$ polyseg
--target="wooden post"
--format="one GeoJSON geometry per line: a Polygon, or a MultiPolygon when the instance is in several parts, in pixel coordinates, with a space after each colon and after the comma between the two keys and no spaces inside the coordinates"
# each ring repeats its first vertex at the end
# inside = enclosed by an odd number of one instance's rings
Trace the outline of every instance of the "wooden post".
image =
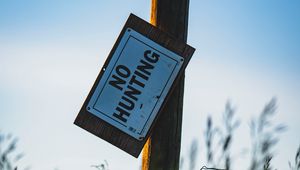
{"type": "MultiPolygon", "coordinates": [[[[184,74],[180,79],[180,81],[175,88],[168,101],[166,105],[155,126],[151,136],[147,142],[143,151],[142,170],[179,170],[180,154],[181,139],[182,119],[183,101],[184,87],[184,74]]],[[[184,42],[188,41],[187,40],[188,16],[189,0],[152,0],[151,19],[151,23],[166,32],[178,39],[184,42]]]]}

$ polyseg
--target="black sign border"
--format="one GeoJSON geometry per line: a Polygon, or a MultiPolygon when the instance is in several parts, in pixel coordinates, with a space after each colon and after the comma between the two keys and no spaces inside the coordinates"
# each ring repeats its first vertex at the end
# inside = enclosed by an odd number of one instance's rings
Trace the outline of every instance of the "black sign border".
{"type": "Polygon", "coordinates": [[[147,22],[138,17],[133,14],[130,14],[117,40],[107,58],[95,82],[77,116],[74,122],[76,125],[101,138],[126,152],[133,156],[137,158],[142,150],[144,145],[149,137],[158,118],[161,114],[161,112],[179,79],[183,74],[185,69],[191,58],[195,50],[194,48],[164,32],[147,22]],[[184,58],[184,62],[178,74],[167,95],[165,100],[162,105],[151,126],[145,138],[138,140],[115,127],[109,124],[93,114],[87,111],[86,107],[90,100],[101,78],[117,47],[120,42],[121,38],[124,34],[128,27],[143,35],[155,42],[181,56],[184,58]]]}

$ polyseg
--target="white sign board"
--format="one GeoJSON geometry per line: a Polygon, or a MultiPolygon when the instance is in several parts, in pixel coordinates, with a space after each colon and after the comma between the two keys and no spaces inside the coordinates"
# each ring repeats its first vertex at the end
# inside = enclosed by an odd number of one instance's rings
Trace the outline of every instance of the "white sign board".
{"type": "Polygon", "coordinates": [[[143,140],[147,134],[147,133],[161,106],[183,63],[184,58],[161,46],[130,28],[127,28],[109,63],[105,69],[104,73],[95,90],[86,108],[91,113],[131,136],[139,140],[143,140]]]}

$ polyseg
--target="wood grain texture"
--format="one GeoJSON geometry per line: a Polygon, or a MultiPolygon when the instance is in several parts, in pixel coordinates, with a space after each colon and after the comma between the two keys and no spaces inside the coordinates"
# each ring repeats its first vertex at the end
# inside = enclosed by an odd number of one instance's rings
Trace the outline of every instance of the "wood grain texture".
{"type": "MultiPolygon", "coordinates": [[[[138,157],[144,145],[152,130],[157,118],[160,114],[161,110],[164,106],[166,102],[164,102],[162,107],[150,128],[149,132],[147,134],[146,138],[141,141],[137,140],[104,121],[96,116],[90,113],[85,109],[100,80],[103,74],[103,68],[106,68],[114,53],[120,41],[122,36],[127,28],[130,28],[140,33],[159,44],[185,58],[184,63],[180,71],[179,75],[182,74],[190,59],[195,49],[175,38],[170,35],[163,32],[157,28],[143,20],[132,14],[131,13],[121,32],[119,36],[101,70],[98,76],[81,109],[75,120],[74,124],[101,138],[135,157],[138,157]]],[[[175,82],[172,86],[171,91],[178,80],[178,75],[175,82]]],[[[167,100],[170,93],[170,91],[165,99],[167,100]]]]}
{"type": "MultiPolygon", "coordinates": [[[[143,162],[147,163],[142,166],[143,170],[179,170],[182,123],[183,107],[184,85],[184,73],[181,73],[177,82],[170,95],[154,128],[153,133],[150,137],[148,143],[144,149],[143,162]]],[[[189,0],[152,0],[151,23],[159,28],[175,37],[180,41],[185,43],[187,40],[189,0]]],[[[181,56],[187,56],[192,49],[186,46],[182,47],[180,43],[179,47],[184,48],[181,56]]]]}

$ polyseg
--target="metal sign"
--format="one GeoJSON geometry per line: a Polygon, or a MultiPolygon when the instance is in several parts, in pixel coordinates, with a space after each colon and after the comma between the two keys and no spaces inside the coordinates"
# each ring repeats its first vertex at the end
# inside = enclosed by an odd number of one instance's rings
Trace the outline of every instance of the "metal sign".
{"type": "Polygon", "coordinates": [[[125,151],[135,157],[138,157],[143,147],[151,133],[156,121],[161,113],[171,93],[184,71],[195,49],[185,43],[174,38],[152,25],[132,14],[131,14],[125,24],[118,38],[97,77],[95,82],[77,116],[74,123],[80,127],[125,151]]]}
{"type": "Polygon", "coordinates": [[[127,28],[107,67],[88,104],[86,109],[93,114],[131,136],[141,141],[146,135],[163,102],[181,67],[184,60],[182,57],[154,42],[148,38],[135,31],[131,28],[127,28]]]}

